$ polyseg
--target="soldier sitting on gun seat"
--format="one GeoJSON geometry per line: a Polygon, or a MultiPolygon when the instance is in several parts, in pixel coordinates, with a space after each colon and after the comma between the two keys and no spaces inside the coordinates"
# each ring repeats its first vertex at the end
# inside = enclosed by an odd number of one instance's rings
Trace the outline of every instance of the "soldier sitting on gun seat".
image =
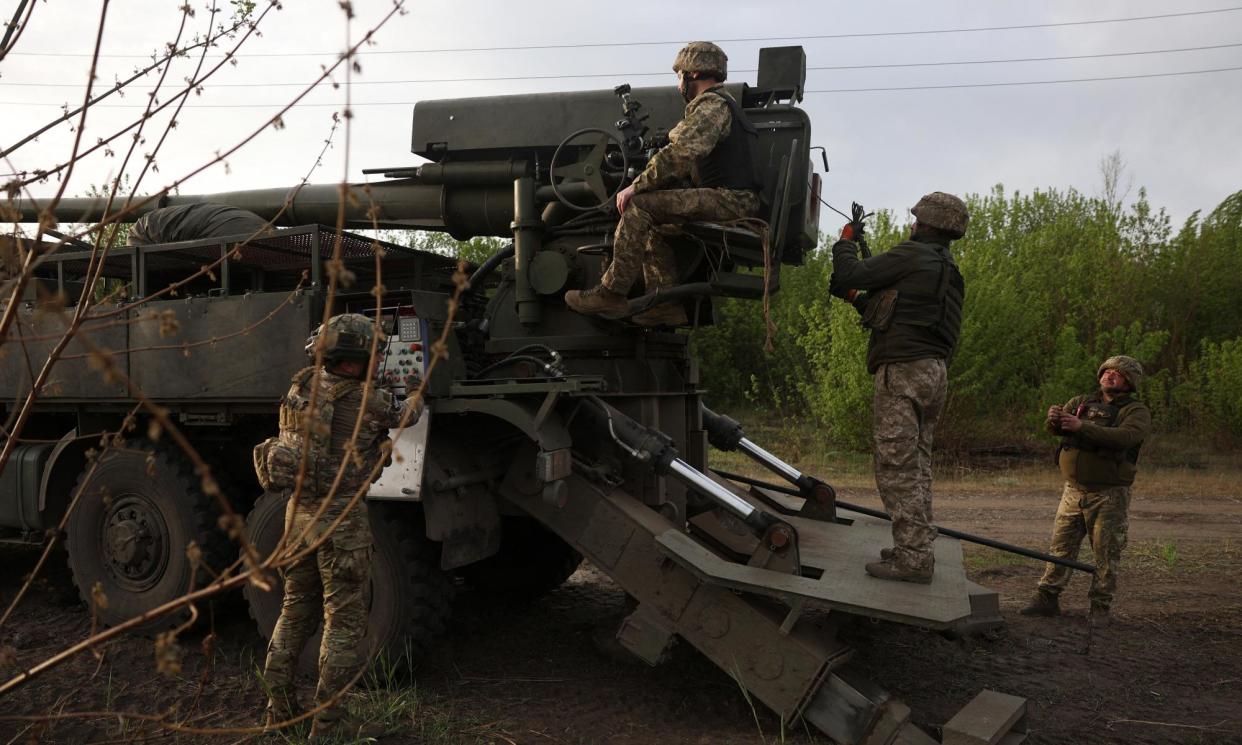
{"type": "MultiPolygon", "coordinates": [[[[655,226],[701,221],[726,221],[755,216],[759,208],[758,184],[753,167],[756,130],[746,119],[738,102],[724,90],[728,58],[718,46],[709,42],[692,42],[679,51],[672,67],[678,76],[678,88],[687,103],[684,119],[669,132],[670,144],[658,151],[635,181],[617,194],[615,202],[621,217],[615,232],[612,261],[596,287],[582,291],[572,290],[565,294],[566,305],[580,313],[618,319],[629,313],[627,295],[641,270],[647,294],[668,288],[676,282],[676,263],[672,249],[655,226]],[[688,182],[692,188],[678,188],[688,182]]],[[[676,326],[688,323],[682,306],[665,302],[633,317],[634,322],[647,326],[676,326]]]]}

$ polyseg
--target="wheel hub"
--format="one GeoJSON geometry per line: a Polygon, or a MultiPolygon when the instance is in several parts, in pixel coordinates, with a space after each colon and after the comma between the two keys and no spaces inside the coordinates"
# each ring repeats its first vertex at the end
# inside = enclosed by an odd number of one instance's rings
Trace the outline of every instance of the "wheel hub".
{"type": "Polygon", "coordinates": [[[158,508],[143,496],[132,494],[118,498],[106,515],[104,526],[104,546],[109,569],[118,582],[130,589],[144,589],[158,582],[167,565],[169,540],[167,527],[158,508]]]}

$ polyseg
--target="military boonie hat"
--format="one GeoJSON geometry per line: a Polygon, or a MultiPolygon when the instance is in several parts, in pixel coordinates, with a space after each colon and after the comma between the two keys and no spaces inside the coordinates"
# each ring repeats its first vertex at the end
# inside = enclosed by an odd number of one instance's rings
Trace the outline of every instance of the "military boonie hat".
{"type": "Polygon", "coordinates": [[[943,230],[959,238],[965,235],[969,219],[966,205],[960,198],[948,193],[938,191],[923,196],[910,211],[922,224],[943,230]]]}
{"type": "Polygon", "coordinates": [[[1144,373],[1140,362],[1132,357],[1124,355],[1117,355],[1109,358],[1100,365],[1097,372],[1097,379],[1103,375],[1106,370],[1114,370],[1122,374],[1130,385],[1132,390],[1137,390],[1144,373]]]}
{"type": "Polygon", "coordinates": [[[689,43],[678,52],[673,64],[673,71],[712,73],[719,81],[724,81],[727,76],[727,56],[721,48],[712,42],[699,41],[689,43]]]}

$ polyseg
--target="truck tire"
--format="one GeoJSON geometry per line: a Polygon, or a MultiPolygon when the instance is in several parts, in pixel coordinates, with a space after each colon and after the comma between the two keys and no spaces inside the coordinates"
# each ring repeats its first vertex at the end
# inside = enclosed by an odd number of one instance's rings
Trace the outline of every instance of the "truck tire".
{"type": "Polygon", "coordinates": [[[459,570],[463,580],[486,599],[504,604],[519,604],[533,602],[559,587],[577,570],[583,559],[581,555],[557,535],[532,518],[523,516],[504,517],[500,550],[495,555],[459,570]]]}
{"type": "MultiPolygon", "coordinates": [[[[205,565],[219,571],[227,562],[222,559],[229,553],[227,536],[217,528],[219,509],[203,491],[188,461],[171,449],[128,445],[104,451],[98,458],[93,474],[88,463],[74,488],[84,490],[67,524],[65,544],[70,572],[81,597],[104,625],[115,625],[157,608],[207,581],[209,574],[201,569],[197,578],[186,550],[191,541],[198,545],[205,565]],[[104,597],[96,597],[96,584],[104,597]]],[[[188,617],[188,611],[174,611],[140,625],[139,630],[149,632],[177,625],[188,617]]]]}
{"type": "MultiPolygon", "coordinates": [[[[368,505],[374,541],[372,560],[371,611],[364,643],[386,671],[404,671],[424,658],[434,642],[444,634],[450,616],[452,589],[448,576],[439,567],[439,546],[426,538],[421,514],[415,505],[372,503],[368,505]]],[[[274,549],[283,530],[286,495],[268,493],[259,499],[247,520],[249,538],[264,558],[274,549]]],[[[270,639],[280,613],[283,583],[277,575],[269,592],[248,583],[244,591],[250,613],[264,639],[270,639]]],[[[308,642],[300,657],[299,666],[305,672],[316,668],[321,629],[308,642]]]]}

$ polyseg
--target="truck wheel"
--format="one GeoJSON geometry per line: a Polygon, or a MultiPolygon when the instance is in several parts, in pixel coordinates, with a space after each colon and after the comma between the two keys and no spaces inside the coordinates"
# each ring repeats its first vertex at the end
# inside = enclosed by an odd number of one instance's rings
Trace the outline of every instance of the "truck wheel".
{"type": "Polygon", "coordinates": [[[495,555],[459,570],[463,579],[473,588],[486,597],[507,604],[517,604],[531,602],[559,587],[576,571],[584,558],[563,540],[531,517],[513,516],[504,519],[500,549],[495,555]]]}
{"type": "MultiPolygon", "coordinates": [[[[373,503],[368,505],[374,540],[372,563],[371,606],[367,633],[364,641],[374,658],[381,658],[385,670],[401,670],[421,660],[445,630],[450,615],[452,589],[448,577],[439,567],[439,547],[426,538],[421,514],[414,506],[373,503]]],[[[283,530],[286,497],[282,494],[266,494],[257,501],[247,520],[249,538],[265,558],[275,547],[283,530]]],[[[280,613],[283,585],[280,577],[274,577],[273,589],[268,593],[253,585],[247,585],[244,591],[252,617],[264,639],[270,639],[280,613]]],[[[316,668],[321,629],[305,647],[299,661],[301,670],[312,671],[316,668]]]]}
{"type": "MultiPolygon", "coordinates": [[[[129,445],[100,454],[92,476],[90,464],[84,469],[74,490],[84,489],[68,521],[65,547],[73,579],[84,602],[93,607],[103,625],[114,625],[143,614],[190,591],[194,572],[186,548],[192,541],[198,545],[206,565],[218,570],[223,567],[228,544],[226,536],[217,528],[218,507],[203,491],[188,462],[178,453],[163,448],[152,450],[129,445]],[[94,588],[98,585],[104,597],[98,603],[94,588]]],[[[176,611],[145,623],[139,629],[147,632],[176,625],[188,618],[188,611],[176,611]]],[[[194,587],[207,580],[207,573],[200,571],[194,587]]]]}

